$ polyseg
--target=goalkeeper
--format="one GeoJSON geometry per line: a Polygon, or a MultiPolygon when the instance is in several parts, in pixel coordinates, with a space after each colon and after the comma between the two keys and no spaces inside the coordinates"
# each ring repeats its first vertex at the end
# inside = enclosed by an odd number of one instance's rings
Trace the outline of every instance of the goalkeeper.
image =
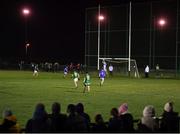
{"type": "Polygon", "coordinates": [[[85,93],[86,89],[89,93],[90,89],[90,74],[89,76],[88,72],[86,72],[83,83],[84,85],[84,91],[83,92],[85,93]]]}
{"type": "Polygon", "coordinates": [[[78,72],[76,71],[74,71],[72,75],[72,77],[74,81],[75,88],[79,87],[78,86],[78,81],[80,80],[80,76],[78,72]]]}

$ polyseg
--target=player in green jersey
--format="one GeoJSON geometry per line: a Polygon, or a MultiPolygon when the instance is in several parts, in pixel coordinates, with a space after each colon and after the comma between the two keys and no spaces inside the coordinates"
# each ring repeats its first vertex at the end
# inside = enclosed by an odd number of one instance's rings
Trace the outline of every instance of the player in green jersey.
{"type": "Polygon", "coordinates": [[[78,72],[76,71],[74,71],[72,75],[73,81],[74,79],[75,88],[79,87],[78,86],[78,82],[80,78],[80,76],[78,72]]]}
{"type": "Polygon", "coordinates": [[[85,93],[86,89],[89,93],[90,89],[90,74],[89,76],[88,72],[86,72],[83,83],[84,85],[84,91],[83,92],[85,93]]]}

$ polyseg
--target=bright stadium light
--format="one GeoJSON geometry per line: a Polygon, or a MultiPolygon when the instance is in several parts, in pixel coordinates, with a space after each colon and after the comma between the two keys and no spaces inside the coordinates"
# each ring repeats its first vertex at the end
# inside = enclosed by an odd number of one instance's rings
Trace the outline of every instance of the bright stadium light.
{"type": "Polygon", "coordinates": [[[26,40],[28,40],[27,37],[27,24],[28,16],[29,16],[31,12],[29,8],[23,8],[22,11],[22,13],[25,18],[25,39],[26,45],[28,41],[26,40]]]}
{"type": "Polygon", "coordinates": [[[31,45],[29,43],[25,45],[26,50],[26,54],[27,56],[28,47],[31,45]]]}
{"type": "Polygon", "coordinates": [[[25,15],[23,16],[28,16],[30,14],[30,10],[28,8],[24,8],[22,11],[22,13],[25,15]]]}
{"type": "Polygon", "coordinates": [[[29,47],[30,45],[31,44],[26,44],[26,47],[29,47]]]}
{"type": "Polygon", "coordinates": [[[155,43],[156,34],[155,36],[156,32],[156,31],[161,30],[163,30],[163,27],[164,29],[167,24],[167,19],[166,19],[162,17],[158,18],[160,17],[156,18],[154,16],[153,21],[154,21],[153,28],[153,63],[152,64],[154,68],[155,66],[155,49],[156,41],[155,43]]]}
{"type": "Polygon", "coordinates": [[[166,20],[162,18],[161,19],[160,18],[158,22],[159,26],[165,26],[166,22],[166,20]]]}
{"type": "Polygon", "coordinates": [[[99,15],[98,19],[100,20],[98,21],[103,21],[105,19],[103,15],[99,15]]]}

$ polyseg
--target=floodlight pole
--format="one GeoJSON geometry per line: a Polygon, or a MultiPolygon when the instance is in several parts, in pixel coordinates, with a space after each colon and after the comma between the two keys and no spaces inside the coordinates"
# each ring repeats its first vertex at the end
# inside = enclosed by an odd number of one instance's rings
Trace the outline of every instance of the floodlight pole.
{"type": "Polygon", "coordinates": [[[100,18],[99,20],[100,12],[100,5],[99,3],[98,12],[98,57],[97,66],[97,70],[99,70],[99,66],[100,62],[99,64],[100,51],[100,18]]]}
{"type": "Polygon", "coordinates": [[[153,60],[152,67],[150,68],[154,68],[155,64],[155,39],[156,35],[155,37],[156,31],[156,24],[155,26],[156,22],[155,24],[156,19],[154,15],[153,17],[153,55],[152,53],[153,60]]]}
{"type": "Polygon", "coordinates": [[[22,11],[23,14],[25,18],[25,41],[26,45],[28,42],[27,29],[27,21],[28,17],[30,14],[30,10],[28,8],[24,8],[22,11]]]}
{"type": "Polygon", "coordinates": [[[26,53],[26,57],[27,55],[27,51],[28,47],[26,43],[25,49],[26,51],[25,50],[26,53]]]}
{"type": "Polygon", "coordinates": [[[27,44],[25,45],[26,51],[26,55],[27,57],[28,48],[30,45],[31,44],[27,44]]]}
{"type": "Polygon", "coordinates": [[[178,0],[177,1],[177,10],[176,23],[176,57],[175,62],[176,66],[175,64],[176,72],[176,78],[178,75],[178,43],[179,45],[178,39],[179,35],[178,37],[178,30],[179,24],[178,26],[179,22],[179,4],[178,0]]]}
{"type": "Polygon", "coordinates": [[[26,58],[27,61],[28,59],[28,54],[27,56],[28,52],[27,54],[29,45],[28,42],[28,31],[27,33],[28,27],[27,29],[28,25],[27,27],[28,23],[27,25],[28,19],[27,21],[29,14],[30,16],[30,9],[26,8],[22,9],[22,12],[25,18],[25,52],[27,60],[26,58]]]}
{"type": "MultiPolygon", "coordinates": [[[[150,35],[150,44],[149,44],[149,67],[152,68],[152,65],[151,65],[152,64],[151,61],[152,61],[152,45],[154,45],[152,43],[154,43],[152,42],[152,27],[154,27],[152,26],[152,19],[154,18],[152,17],[152,2],[150,3],[150,30],[149,31],[151,32],[149,34],[150,35]]],[[[153,29],[153,30],[155,30],[153,29]]],[[[154,32],[154,31],[153,32],[154,32]]]]}
{"type": "Polygon", "coordinates": [[[131,67],[130,69],[131,65],[131,2],[130,0],[129,11],[129,51],[128,64],[128,75],[130,76],[131,67]]]}

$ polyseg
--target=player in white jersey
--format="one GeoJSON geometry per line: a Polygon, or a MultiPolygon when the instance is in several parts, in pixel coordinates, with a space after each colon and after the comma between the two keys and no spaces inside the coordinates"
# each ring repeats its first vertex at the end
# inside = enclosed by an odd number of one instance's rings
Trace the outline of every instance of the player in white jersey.
{"type": "Polygon", "coordinates": [[[107,62],[106,64],[105,60],[102,61],[103,65],[103,69],[107,74],[107,62]]]}
{"type": "Polygon", "coordinates": [[[109,70],[109,72],[112,77],[113,74],[113,67],[110,63],[109,70]]]}
{"type": "Polygon", "coordinates": [[[38,68],[38,65],[35,65],[34,67],[33,76],[38,76],[38,70],[39,72],[38,68]]]}
{"type": "Polygon", "coordinates": [[[145,70],[145,78],[148,78],[149,76],[149,72],[150,70],[148,65],[146,65],[145,70]]]}

